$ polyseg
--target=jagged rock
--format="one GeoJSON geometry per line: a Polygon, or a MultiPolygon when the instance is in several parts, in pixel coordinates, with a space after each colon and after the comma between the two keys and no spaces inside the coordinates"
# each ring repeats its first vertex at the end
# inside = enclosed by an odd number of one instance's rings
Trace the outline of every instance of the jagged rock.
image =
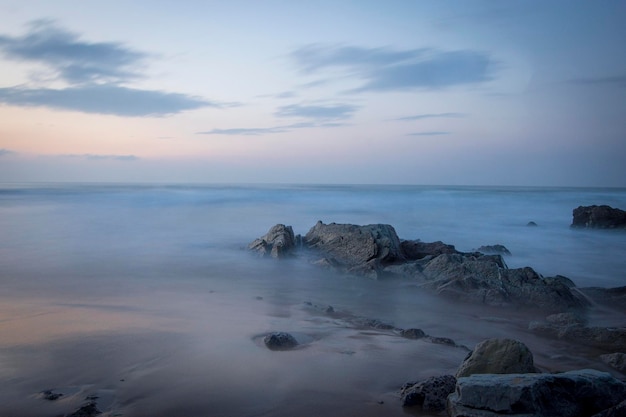
{"type": "Polygon", "coordinates": [[[428,256],[436,256],[444,254],[462,253],[457,251],[453,245],[446,244],[440,241],[428,243],[417,240],[401,240],[401,248],[406,259],[409,260],[417,260],[422,259],[428,256]]]}
{"type": "Polygon", "coordinates": [[[606,351],[622,351],[626,350],[626,328],[622,327],[588,327],[578,323],[566,325],[561,325],[557,323],[547,323],[534,321],[529,324],[529,330],[549,336],[572,341],[577,343],[602,349],[606,351]]]}
{"type": "Polygon", "coordinates": [[[518,341],[510,339],[488,339],[476,345],[474,349],[462,363],[456,373],[457,378],[469,376],[475,374],[490,374],[531,373],[536,372],[534,365],[533,355],[526,345],[518,341]]]}
{"type": "Polygon", "coordinates": [[[511,255],[511,253],[505,246],[500,244],[495,244],[497,245],[487,245],[481,246],[473,251],[478,252],[485,254],[494,254],[511,255]]]}
{"type": "Polygon", "coordinates": [[[422,411],[427,411],[436,412],[445,410],[447,397],[454,391],[456,383],[456,378],[451,375],[445,375],[441,376],[435,376],[419,382],[413,383],[408,383],[403,386],[400,393],[402,397],[402,404],[404,407],[421,406],[422,411]]]}
{"type": "Polygon", "coordinates": [[[297,340],[291,334],[284,332],[275,332],[269,334],[264,337],[264,342],[266,346],[271,350],[289,350],[295,348],[298,344],[297,340]]]}
{"type": "Polygon", "coordinates": [[[622,373],[626,374],[626,353],[617,352],[615,353],[600,355],[600,359],[607,364],[622,373]]]}
{"type": "Polygon", "coordinates": [[[415,328],[412,328],[408,329],[404,329],[400,330],[400,335],[405,338],[412,339],[420,339],[426,337],[426,335],[424,331],[420,329],[415,328]]]}
{"type": "Polygon", "coordinates": [[[331,258],[330,264],[334,262],[344,267],[351,272],[366,274],[371,271],[375,272],[383,265],[401,261],[405,259],[401,249],[400,241],[393,227],[389,225],[380,224],[361,226],[346,224],[338,224],[334,223],[326,224],[320,221],[310,230],[304,238],[304,244],[323,253],[325,258],[331,258]]]}
{"type": "Polygon", "coordinates": [[[472,254],[443,254],[431,260],[421,269],[420,273],[425,279],[423,286],[434,289],[439,293],[460,299],[499,306],[512,304],[516,305],[542,309],[551,312],[560,312],[584,307],[585,303],[579,298],[574,296],[570,289],[560,281],[543,279],[540,275],[531,268],[508,269],[500,255],[490,255],[476,256],[472,254]]]}
{"type": "Polygon", "coordinates": [[[261,257],[268,256],[275,258],[282,258],[291,254],[296,246],[296,239],[292,227],[281,224],[277,224],[270,229],[264,236],[255,240],[248,245],[248,249],[258,252],[261,257]]]}
{"type": "Polygon", "coordinates": [[[615,406],[626,398],[626,384],[607,373],[591,370],[579,370],[556,374],[507,374],[503,375],[485,374],[478,374],[457,379],[455,392],[447,398],[447,414],[452,417],[492,417],[506,415],[530,417],[588,417],[615,406]]]}
{"type": "Polygon", "coordinates": [[[626,228],[626,211],[611,207],[607,205],[593,205],[591,206],[580,206],[573,210],[573,216],[572,227],[587,228],[609,229],[616,228],[626,228]]]}

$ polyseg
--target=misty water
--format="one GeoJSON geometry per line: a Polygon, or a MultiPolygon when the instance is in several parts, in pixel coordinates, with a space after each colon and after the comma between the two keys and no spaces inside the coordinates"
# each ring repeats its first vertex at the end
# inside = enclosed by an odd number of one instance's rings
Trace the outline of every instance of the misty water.
{"type": "MultiPolygon", "coordinates": [[[[402,328],[417,327],[434,336],[448,337],[469,348],[488,337],[513,337],[529,345],[541,370],[560,371],[588,367],[614,372],[597,360],[597,352],[528,332],[528,313],[506,308],[491,308],[452,302],[422,290],[408,279],[374,280],[340,274],[311,265],[302,257],[281,261],[258,258],[244,248],[278,222],[293,226],[295,233],[305,234],[317,221],[361,224],[390,223],[402,239],[440,240],[466,252],[483,245],[504,244],[513,254],[505,258],[509,267],[531,266],[544,276],[563,274],[580,286],[616,287],[626,285],[626,231],[571,230],[572,210],[579,205],[605,204],[626,209],[626,189],[374,186],[196,186],[4,184],[0,190],[0,416],[48,416],[66,415],[81,405],[87,395],[98,395],[98,407],[108,416],[194,416],[407,415],[399,403],[398,389],[406,382],[455,371],[468,352],[462,348],[405,339],[389,331],[359,328],[309,305],[330,306],[343,314],[381,320],[402,328]],[[303,343],[301,348],[286,353],[267,350],[258,337],[272,331],[290,331],[303,343]],[[45,389],[64,394],[59,400],[47,401],[39,394],[45,389]]],[[[625,325],[624,316],[599,314],[591,317],[605,325],[625,325]]]]}

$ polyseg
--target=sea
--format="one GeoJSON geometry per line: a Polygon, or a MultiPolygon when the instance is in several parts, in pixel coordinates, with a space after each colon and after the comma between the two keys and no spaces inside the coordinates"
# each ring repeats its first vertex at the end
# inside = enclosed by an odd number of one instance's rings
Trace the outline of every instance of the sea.
{"type": "MultiPolygon", "coordinates": [[[[544,276],[565,275],[579,287],[617,287],[626,285],[626,231],[571,229],[572,210],[581,205],[605,204],[626,210],[626,188],[573,188],[370,185],[223,185],[0,183],[0,416],[66,416],[92,402],[104,416],[248,416],[329,415],[428,415],[401,407],[398,391],[404,383],[455,371],[471,347],[489,337],[511,337],[525,342],[532,350],[538,367],[546,371],[562,371],[587,367],[614,372],[597,359],[598,352],[529,332],[527,314],[512,308],[493,308],[450,301],[424,290],[409,279],[372,279],[347,275],[319,267],[298,256],[284,260],[260,258],[246,249],[248,244],[278,223],[292,226],[295,233],[304,235],[316,223],[391,224],[401,239],[448,243],[465,252],[486,245],[502,244],[512,253],[504,258],[509,268],[530,266],[544,276]],[[429,335],[452,338],[457,347],[405,339],[385,329],[360,328],[342,317],[364,317],[383,321],[401,328],[420,328],[429,335]],[[269,351],[262,343],[263,335],[277,330],[293,333],[301,344],[293,351],[269,351]],[[329,305],[339,314],[326,314],[329,305]]],[[[600,310],[590,318],[601,325],[626,326],[624,315],[600,310]]]]}

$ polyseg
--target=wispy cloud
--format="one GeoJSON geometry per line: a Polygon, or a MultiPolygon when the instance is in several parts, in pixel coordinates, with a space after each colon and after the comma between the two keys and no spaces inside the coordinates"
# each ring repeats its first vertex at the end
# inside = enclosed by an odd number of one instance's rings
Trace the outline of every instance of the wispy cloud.
{"type": "Polygon", "coordinates": [[[411,133],[407,134],[407,136],[433,136],[446,135],[451,134],[451,132],[445,131],[427,131],[423,132],[419,132],[411,133]]]}
{"type": "Polygon", "coordinates": [[[244,136],[258,136],[270,134],[284,133],[298,129],[311,128],[327,128],[344,126],[347,124],[332,122],[302,122],[293,124],[259,128],[241,128],[219,129],[214,129],[207,131],[196,132],[196,134],[205,135],[221,135],[244,136]]]}
{"type": "Polygon", "coordinates": [[[329,46],[314,44],[298,48],[289,55],[302,73],[309,74],[319,73],[330,69],[343,71],[345,75],[362,80],[362,85],[349,91],[350,93],[396,91],[404,91],[416,89],[437,89],[460,85],[485,82],[493,79],[493,68],[495,64],[489,55],[483,52],[471,50],[443,51],[427,48],[404,50],[397,51],[387,47],[379,48],[367,48],[352,46],[329,46]]]}
{"type": "Polygon", "coordinates": [[[346,104],[329,104],[325,105],[307,104],[293,104],[279,107],[275,114],[277,117],[297,117],[309,119],[324,120],[340,120],[350,118],[359,107],[354,105],[346,104]]]}
{"type": "Polygon", "coordinates": [[[142,90],[113,85],[86,85],[60,89],[11,87],[7,88],[0,88],[0,103],[19,106],[32,107],[46,107],[56,109],[78,111],[88,113],[106,114],[124,116],[165,116],[183,111],[205,107],[213,107],[220,108],[235,105],[237,103],[225,103],[213,102],[196,97],[183,94],[149,90],[142,90]]]}
{"type": "Polygon", "coordinates": [[[398,121],[412,121],[425,119],[436,118],[461,118],[467,115],[463,113],[457,113],[449,112],[447,113],[431,113],[408,116],[397,118],[391,120],[398,121]]]}
{"type": "Polygon", "coordinates": [[[568,80],[572,84],[585,85],[611,85],[623,87],[626,87],[626,75],[619,75],[615,76],[595,77],[580,78],[568,80]]]}
{"type": "Polygon", "coordinates": [[[129,48],[122,43],[108,42],[89,42],[81,39],[79,35],[63,29],[48,20],[40,20],[30,24],[30,31],[22,36],[15,37],[0,35],[0,51],[9,58],[43,64],[55,72],[59,78],[72,84],[91,82],[110,82],[119,83],[143,77],[135,68],[149,55],[129,48]]]}
{"type": "Polygon", "coordinates": [[[110,160],[118,161],[131,162],[139,160],[140,158],[134,155],[121,155],[99,154],[66,154],[64,155],[59,155],[60,157],[82,159],[99,161],[110,160]]]}
{"type": "Polygon", "coordinates": [[[52,80],[61,81],[67,85],[63,88],[55,88],[24,86],[16,86],[0,88],[0,103],[17,106],[30,107],[46,107],[55,109],[133,117],[158,116],[172,115],[184,111],[206,107],[223,108],[235,106],[239,104],[204,99],[182,93],[135,89],[125,85],[140,78],[145,78],[142,70],[149,55],[116,42],[91,42],[83,40],[80,36],[64,29],[49,20],[33,22],[24,36],[14,36],[0,35],[0,53],[10,59],[40,64],[53,73],[52,80]]]}

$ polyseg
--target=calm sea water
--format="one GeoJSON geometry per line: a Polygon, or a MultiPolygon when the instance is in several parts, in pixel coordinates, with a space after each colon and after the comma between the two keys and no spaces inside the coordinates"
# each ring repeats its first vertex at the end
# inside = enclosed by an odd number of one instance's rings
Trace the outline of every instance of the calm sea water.
{"type": "Polygon", "coordinates": [[[308,410],[334,415],[356,412],[363,415],[403,415],[393,398],[398,387],[406,381],[455,370],[466,351],[397,338],[385,333],[365,332],[306,309],[305,301],[330,305],[347,313],[389,321],[400,327],[422,327],[428,334],[453,338],[469,347],[487,337],[505,336],[523,339],[535,352],[536,360],[548,370],[595,366],[589,352],[573,352],[566,346],[524,332],[525,323],[510,312],[505,321],[488,319],[503,313],[462,308],[418,291],[404,281],[382,282],[337,275],[297,260],[278,262],[257,259],[243,248],[277,222],[292,225],[296,233],[305,234],[317,221],[360,224],[389,223],[402,239],[441,240],[465,251],[489,244],[504,244],[513,254],[505,259],[510,267],[530,266],[544,275],[568,275],[578,286],[626,286],[626,231],[572,230],[572,210],[579,205],[605,204],[626,209],[626,189],[376,186],[110,185],[6,184],[0,185],[0,385],[10,387],[0,393],[0,415],[57,415],[79,404],[85,394],[98,393],[102,410],[112,415],[293,415],[308,410]],[[307,348],[292,352],[270,352],[258,345],[257,335],[274,330],[292,331],[308,342],[307,348]],[[53,388],[66,393],[62,401],[50,402],[37,397],[36,392],[53,388]]]}

